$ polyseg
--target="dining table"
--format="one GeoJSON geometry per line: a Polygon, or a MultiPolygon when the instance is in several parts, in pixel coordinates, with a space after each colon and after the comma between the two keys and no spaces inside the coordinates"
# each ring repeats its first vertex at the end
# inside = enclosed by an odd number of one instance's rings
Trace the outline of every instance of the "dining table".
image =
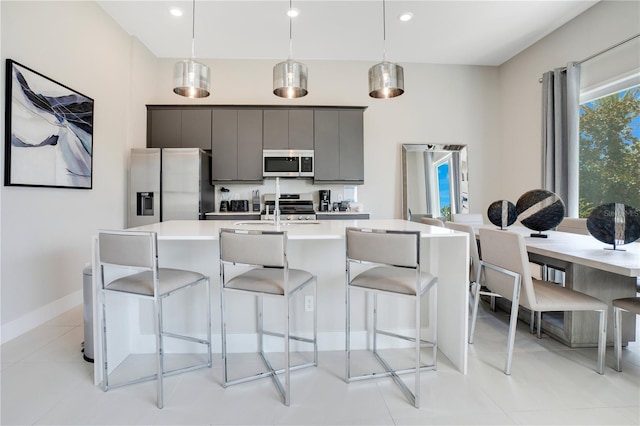
{"type": "MultiPolygon", "coordinates": [[[[513,225],[505,229],[505,232],[514,232],[523,235],[531,264],[540,266],[547,269],[549,278],[568,288],[588,294],[603,301],[609,305],[607,328],[607,345],[613,345],[613,315],[612,300],[619,298],[636,296],[640,274],[640,242],[636,241],[625,245],[617,245],[615,251],[612,245],[601,242],[592,236],[552,230],[541,232],[533,231],[521,225],[513,225]]],[[[598,316],[590,312],[555,312],[543,314],[541,323],[543,331],[571,347],[596,347],[598,340],[598,316]]],[[[636,317],[624,315],[622,327],[623,345],[635,340],[636,317]]],[[[492,225],[473,225],[477,238],[480,228],[499,229],[492,225]]],[[[530,312],[525,309],[521,309],[520,317],[527,322],[531,319],[530,312]]],[[[510,304],[498,302],[500,308],[509,309],[510,304]]],[[[482,241],[479,241],[481,251],[482,241]]]]}

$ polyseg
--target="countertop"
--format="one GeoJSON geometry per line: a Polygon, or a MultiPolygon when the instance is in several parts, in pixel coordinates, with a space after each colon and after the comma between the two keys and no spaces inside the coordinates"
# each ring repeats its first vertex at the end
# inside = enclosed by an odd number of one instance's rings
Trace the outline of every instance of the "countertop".
{"type": "Polygon", "coordinates": [[[332,240],[344,238],[345,228],[350,226],[396,230],[406,230],[421,231],[421,237],[425,238],[459,236],[467,234],[447,229],[399,219],[390,219],[388,220],[327,220],[305,221],[282,221],[279,227],[270,221],[249,220],[245,221],[228,220],[205,221],[201,220],[169,221],[131,228],[130,230],[148,231],[157,232],[159,240],[218,240],[220,228],[271,230],[279,230],[286,231],[290,240],[332,240]]]}

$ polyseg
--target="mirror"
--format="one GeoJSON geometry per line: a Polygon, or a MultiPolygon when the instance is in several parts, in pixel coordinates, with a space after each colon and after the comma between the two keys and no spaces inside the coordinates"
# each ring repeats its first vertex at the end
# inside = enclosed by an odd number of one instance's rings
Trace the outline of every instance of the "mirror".
{"type": "Polygon", "coordinates": [[[403,201],[403,219],[419,222],[422,217],[444,217],[449,221],[454,213],[469,213],[468,172],[467,149],[466,145],[417,144],[402,144],[403,201]]]}

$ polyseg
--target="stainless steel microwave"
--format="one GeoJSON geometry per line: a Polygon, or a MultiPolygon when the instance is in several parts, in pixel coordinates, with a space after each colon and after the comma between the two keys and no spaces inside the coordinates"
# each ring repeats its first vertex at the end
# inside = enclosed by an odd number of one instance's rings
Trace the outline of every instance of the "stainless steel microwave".
{"type": "Polygon", "coordinates": [[[314,177],[314,150],[263,150],[263,177],[314,177]]]}

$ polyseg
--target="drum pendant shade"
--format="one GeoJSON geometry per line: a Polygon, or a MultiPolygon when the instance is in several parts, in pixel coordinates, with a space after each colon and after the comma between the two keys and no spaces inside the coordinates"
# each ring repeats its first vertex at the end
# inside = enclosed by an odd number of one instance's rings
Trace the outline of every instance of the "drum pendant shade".
{"type": "Polygon", "coordinates": [[[391,98],[402,95],[404,92],[404,74],[403,67],[394,63],[386,61],[384,61],[373,66],[369,70],[369,96],[375,98],[391,98]]]}
{"type": "Polygon", "coordinates": [[[183,96],[191,98],[202,98],[210,95],[210,71],[209,67],[195,60],[195,0],[193,0],[192,21],[192,44],[191,59],[187,59],[176,63],[174,67],[174,93],[183,96]]]}
{"type": "Polygon", "coordinates": [[[369,69],[368,75],[369,89],[369,96],[373,98],[381,98],[385,99],[397,97],[404,93],[404,72],[402,66],[386,60],[386,5],[385,0],[382,1],[383,10],[383,61],[373,66],[369,69]]]}
{"type": "Polygon", "coordinates": [[[208,66],[191,59],[177,62],[174,67],[174,93],[183,96],[191,98],[202,98],[210,95],[210,70],[208,66]]]}
{"type": "Polygon", "coordinates": [[[302,97],[308,94],[307,85],[307,67],[302,63],[290,59],[282,62],[275,65],[273,71],[273,93],[277,96],[287,98],[295,98],[302,97]]]}

